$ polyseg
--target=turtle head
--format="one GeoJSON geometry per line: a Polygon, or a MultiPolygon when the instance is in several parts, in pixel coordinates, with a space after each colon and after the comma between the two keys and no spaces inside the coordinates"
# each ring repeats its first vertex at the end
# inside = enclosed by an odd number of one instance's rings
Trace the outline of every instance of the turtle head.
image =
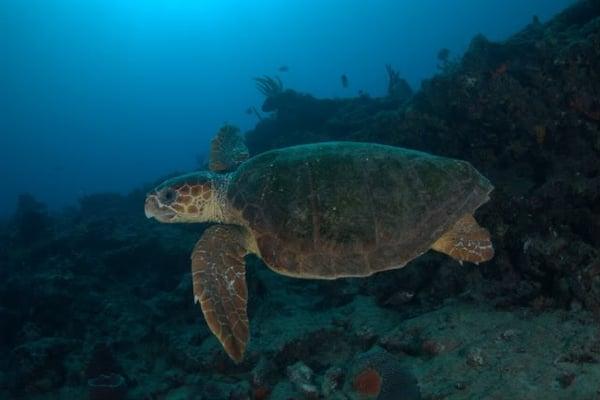
{"type": "Polygon", "coordinates": [[[145,213],[148,218],[154,218],[159,221],[165,223],[223,222],[225,218],[224,212],[225,208],[225,190],[228,174],[218,174],[208,171],[201,171],[176,177],[165,181],[147,194],[145,202],[145,213]]]}

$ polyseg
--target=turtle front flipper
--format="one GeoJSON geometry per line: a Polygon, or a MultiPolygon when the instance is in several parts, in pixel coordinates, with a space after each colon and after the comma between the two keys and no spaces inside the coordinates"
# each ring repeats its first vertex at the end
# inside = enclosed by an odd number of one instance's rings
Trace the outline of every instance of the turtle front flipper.
{"type": "Polygon", "coordinates": [[[494,255],[494,249],[491,241],[489,232],[478,224],[474,217],[470,214],[466,214],[461,218],[432,245],[432,249],[446,254],[459,262],[466,261],[478,264],[490,260],[494,255]]]}
{"type": "Polygon", "coordinates": [[[247,315],[247,288],[245,280],[245,267],[244,256],[248,254],[247,243],[248,233],[242,227],[227,225],[216,225],[207,229],[196,245],[192,254],[192,267],[193,289],[195,302],[199,302],[206,321],[211,331],[220,341],[228,355],[236,362],[241,362],[249,337],[249,323],[247,315]]]}

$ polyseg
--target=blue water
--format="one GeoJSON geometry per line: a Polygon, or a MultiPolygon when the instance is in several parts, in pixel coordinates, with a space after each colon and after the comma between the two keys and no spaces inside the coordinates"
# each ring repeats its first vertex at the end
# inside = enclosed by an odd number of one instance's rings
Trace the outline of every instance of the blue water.
{"type": "Polygon", "coordinates": [[[261,107],[262,98],[251,78],[265,74],[280,76],[286,86],[318,96],[336,97],[353,96],[360,90],[382,96],[386,88],[385,64],[392,64],[414,88],[436,71],[438,49],[449,48],[452,56],[460,56],[476,32],[499,41],[523,27],[536,15],[543,21],[574,1],[570,0],[456,0],[448,3],[436,0],[339,0],[325,1],[307,0],[240,2],[228,0],[89,0],[1,0],[0,5],[0,153],[0,215],[12,213],[18,193],[30,192],[53,208],[74,203],[79,196],[100,191],[125,191],[173,171],[194,169],[206,150],[209,139],[224,121],[233,123],[245,130],[252,127],[257,118],[244,112],[249,106],[261,107]],[[340,75],[347,74],[349,85],[345,90],[340,83],[340,75]],[[290,71],[278,73],[278,68],[285,65],[290,71]]]}

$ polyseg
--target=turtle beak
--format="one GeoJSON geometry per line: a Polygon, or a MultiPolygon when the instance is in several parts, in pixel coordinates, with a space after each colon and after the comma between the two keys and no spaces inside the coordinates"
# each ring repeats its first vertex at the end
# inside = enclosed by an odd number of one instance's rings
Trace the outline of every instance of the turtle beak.
{"type": "Polygon", "coordinates": [[[154,209],[156,208],[155,203],[156,205],[156,199],[148,196],[145,201],[145,205],[144,209],[145,215],[148,219],[153,218],[154,214],[154,209]]]}
{"type": "Polygon", "coordinates": [[[176,213],[172,210],[163,206],[161,206],[155,194],[151,194],[153,193],[147,195],[145,202],[144,211],[147,218],[154,218],[161,222],[172,222],[172,220],[175,216],[176,213]]]}

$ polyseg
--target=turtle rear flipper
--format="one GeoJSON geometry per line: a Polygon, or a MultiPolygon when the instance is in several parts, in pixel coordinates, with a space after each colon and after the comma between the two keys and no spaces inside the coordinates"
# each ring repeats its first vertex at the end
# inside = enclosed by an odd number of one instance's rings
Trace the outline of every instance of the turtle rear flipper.
{"type": "Polygon", "coordinates": [[[247,315],[247,288],[245,280],[245,268],[244,257],[248,252],[246,245],[246,233],[242,227],[228,225],[216,225],[207,229],[196,245],[192,254],[192,267],[193,289],[195,302],[199,302],[209,328],[221,343],[229,356],[236,362],[240,362],[243,358],[244,353],[249,336],[249,323],[247,315]]]}
{"type": "Polygon", "coordinates": [[[480,226],[471,214],[466,214],[455,223],[451,229],[446,232],[432,245],[432,249],[446,254],[460,262],[465,261],[471,262],[476,264],[490,260],[494,255],[494,251],[489,232],[480,226]]]}
{"type": "Polygon", "coordinates": [[[249,158],[249,152],[242,138],[238,133],[239,129],[231,125],[224,125],[213,139],[211,143],[211,148],[209,164],[209,170],[217,172],[224,172],[234,170],[243,162],[249,158]]]}

